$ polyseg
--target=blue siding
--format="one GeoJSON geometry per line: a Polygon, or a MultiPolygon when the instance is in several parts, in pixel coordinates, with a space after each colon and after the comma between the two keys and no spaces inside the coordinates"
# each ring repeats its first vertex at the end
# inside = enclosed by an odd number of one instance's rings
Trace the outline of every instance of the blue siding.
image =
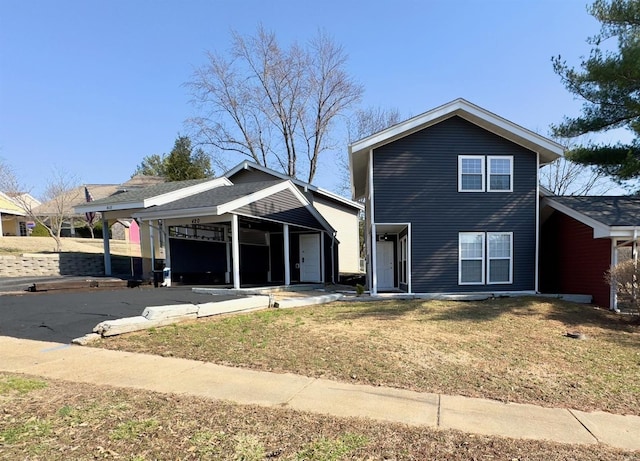
{"type": "Polygon", "coordinates": [[[535,153],[487,131],[459,117],[454,117],[374,150],[374,202],[376,223],[411,222],[412,290],[418,292],[512,291],[535,289],[536,159],[535,153]],[[458,233],[473,232],[513,232],[513,284],[458,285],[458,233]],[[513,155],[513,192],[493,192],[465,193],[458,192],[458,155],[513,155]]]}

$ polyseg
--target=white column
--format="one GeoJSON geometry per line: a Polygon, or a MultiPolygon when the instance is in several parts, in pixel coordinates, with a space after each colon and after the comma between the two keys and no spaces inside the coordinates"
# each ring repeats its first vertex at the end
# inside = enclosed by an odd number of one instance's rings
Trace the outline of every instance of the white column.
{"type": "Polygon", "coordinates": [[[234,289],[240,289],[240,266],[239,243],[239,231],[238,216],[233,213],[231,222],[232,234],[232,253],[233,275],[233,283],[234,289]]]}
{"type": "Polygon", "coordinates": [[[154,238],[154,234],[153,221],[149,220],[151,221],[148,221],[149,229],[149,237],[151,252],[151,266],[152,274],[154,270],[155,272],[155,260],[156,252],[154,238]]]}
{"type": "Polygon", "coordinates": [[[104,262],[105,276],[112,276],[111,259],[110,251],[109,232],[109,224],[108,220],[103,215],[102,219],[103,239],[104,262]]]}
{"type": "Polygon", "coordinates": [[[225,283],[229,285],[231,278],[231,244],[232,243],[228,242],[225,244],[226,250],[226,264],[225,279],[225,283]]]}
{"type": "Polygon", "coordinates": [[[324,283],[325,281],[325,255],[324,232],[320,232],[320,241],[321,263],[321,282],[324,283]]]}
{"type": "Polygon", "coordinates": [[[284,274],[285,280],[284,282],[286,286],[291,285],[290,266],[290,247],[289,232],[289,228],[288,224],[283,224],[283,230],[284,262],[284,274]]]}
{"type": "MultiPolygon", "coordinates": [[[[2,220],[2,213],[0,213],[0,237],[3,237],[3,233],[2,220]]],[[[17,235],[19,235],[18,233],[17,235]]]]}

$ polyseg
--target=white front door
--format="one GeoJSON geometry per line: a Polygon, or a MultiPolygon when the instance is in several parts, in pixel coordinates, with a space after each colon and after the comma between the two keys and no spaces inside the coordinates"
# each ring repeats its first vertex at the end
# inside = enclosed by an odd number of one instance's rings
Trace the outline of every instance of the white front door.
{"type": "Polygon", "coordinates": [[[378,241],[376,244],[376,265],[377,287],[378,290],[391,289],[395,288],[394,279],[394,245],[392,241],[378,241]]]}
{"type": "Polygon", "coordinates": [[[320,240],[320,236],[317,234],[302,234],[299,236],[300,256],[300,282],[321,282],[320,240]]]}

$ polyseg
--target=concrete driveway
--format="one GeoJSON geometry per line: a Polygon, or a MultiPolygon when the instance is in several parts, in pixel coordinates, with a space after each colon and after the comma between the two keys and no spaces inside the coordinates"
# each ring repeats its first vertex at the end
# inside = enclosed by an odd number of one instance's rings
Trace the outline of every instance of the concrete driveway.
{"type": "Polygon", "coordinates": [[[73,339],[91,332],[94,327],[102,321],[141,315],[146,306],[178,304],[199,304],[214,300],[219,301],[235,297],[231,296],[195,293],[188,287],[154,288],[128,288],[109,290],[96,289],[73,292],[53,292],[9,294],[0,295],[0,335],[28,339],[64,343],[70,343],[73,339]]]}

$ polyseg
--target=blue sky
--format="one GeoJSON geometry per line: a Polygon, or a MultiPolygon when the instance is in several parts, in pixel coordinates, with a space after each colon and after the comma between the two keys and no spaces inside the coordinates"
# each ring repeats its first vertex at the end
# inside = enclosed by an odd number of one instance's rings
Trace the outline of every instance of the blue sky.
{"type": "MultiPolygon", "coordinates": [[[[275,32],[282,43],[309,40],[321,27],[343,46],[349,56],[348,70],[365,88],[362,107],[397,108],[403,116],[415,116],[459,96],[540,134],[547,134],[549,125],[578,114],[582,104],[566,91],[552,69],[551,57],[560,54],[574,65],[590,51],[585,39],[598,31],[599,25],[586,11],[586,0],[528,0],[320,1],[316,2],[251,0],[237,1],[100,0],[90,1],[0,0],[0,158],[13,167],[22,182],[39,194],[53,166],[77,176],[83,184],[126,182],[145,155],[169,152],[177,135],[189,133],[184,121],[195,113],[184,85],[195,69],[205,63],[205,50],[224,52],[229,47],[231,30],[251,35],[259,24],[275,32]]],[[[333,164],[337,155],[346,154],[346,141],[337,151],[325,154],[315,183],[330,190],[336,187],[333,164]]]]}

